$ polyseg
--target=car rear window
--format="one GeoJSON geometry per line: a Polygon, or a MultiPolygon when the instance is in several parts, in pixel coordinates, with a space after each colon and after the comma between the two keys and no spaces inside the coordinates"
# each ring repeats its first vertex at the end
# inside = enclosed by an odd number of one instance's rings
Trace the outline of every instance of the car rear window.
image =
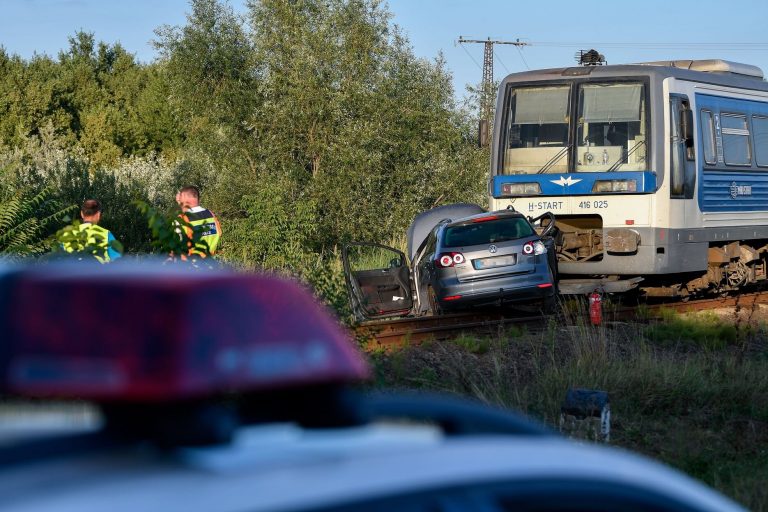
{"type": "Polygon", "coordinates": [[[489,244],[502,242],[530,236],[534,234],[532,227],[525,219],[518,217],[508,217],[480,222],[472,222],[446,227],[443,246],[450,247],[457,247],[489,244]]]}

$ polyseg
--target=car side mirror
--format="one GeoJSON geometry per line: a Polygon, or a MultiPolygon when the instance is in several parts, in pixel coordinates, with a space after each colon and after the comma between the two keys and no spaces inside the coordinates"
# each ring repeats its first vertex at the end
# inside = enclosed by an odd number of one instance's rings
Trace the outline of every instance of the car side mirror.
{"type": "Polygon", "coordinates": [[[389,268],[398,268],[402,266],[400,258],[394,257],[396,258],[392,258],[389,263],[389,268]]]}

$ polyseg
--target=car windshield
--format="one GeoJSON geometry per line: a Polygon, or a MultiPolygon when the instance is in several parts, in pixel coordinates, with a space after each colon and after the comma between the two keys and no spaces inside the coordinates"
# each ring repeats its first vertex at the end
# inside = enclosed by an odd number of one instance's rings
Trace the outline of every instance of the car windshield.
{"type": "Polygon", "coordinates": [[[479,221],[472,221],[447,227],[445,231],[443,246],[448,247],[459,247],[497,243],[530,236],[534,234],[532,227],[523,217],[503,217],[493,220],[479,221]]]}

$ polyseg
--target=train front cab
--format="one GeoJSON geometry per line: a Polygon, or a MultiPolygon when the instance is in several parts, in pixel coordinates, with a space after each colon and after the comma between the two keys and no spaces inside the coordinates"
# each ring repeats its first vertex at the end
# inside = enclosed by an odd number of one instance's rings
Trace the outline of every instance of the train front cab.
{"type": "MultiPolygon", "coordinates": [[[[599,278],[608,291],[626,291],[639,283],[648,295],[687,295],[695,291],[758,279],[766,273],[755,242],[743,258],[740,244],[734,247],[731,241],[768,238],[765,199],[756,197],[763,174],[754,158],[750,169],[729,164],[745,132],[728,117],[729,127],[723,132],[721,111],[712,114],[712,130],[701,126],[701,107],[723,101],[723,96],[760,95],[765,102],[767,88],[757,68],[714,60],[716,73],[685,70],[667,64],[591,67],[523,73],[507,77],[501,84],[494,135],[490,188],[492,209],[511,207],[535,217],[547,210],[555,213],[561,234],[558,246],[559,267],[565,283],[583,283],[560,287],[564,292],[583,293],[599,278]],[[736,257],[738,269],[727,270],[736,257]],[[703,144],[702,137],[711,137],[712,143],[703,144]],[[717,158],[725,168],[718,170],[717,158]]],[[[713,65],[710,61],[698,65],[701,70],[713,65]]],[[[767,112],[765,104],[752,100],[767,112]]]]}

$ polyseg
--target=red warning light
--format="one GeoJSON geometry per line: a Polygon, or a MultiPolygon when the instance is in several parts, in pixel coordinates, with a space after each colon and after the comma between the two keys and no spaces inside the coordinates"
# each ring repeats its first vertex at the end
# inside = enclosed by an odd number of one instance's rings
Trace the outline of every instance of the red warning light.
{"type": "Polygon", "coordinates": [[[369,367],[347,334],[306,289],[291,281],[265,275],[240,274],[229,271],[193,272],[143,264],[128,266],[74,268],[70,265],[54,265],[24,270],[6,281],[0,293],[8,302],[7,331],[10,335],[0,356],[0,391],[23,395],[108,401],[133,400],[162,400],[207,396],[224,392],[262,390],[308,383],[327,383],[357,381],[369,378],[369,367]]]}

